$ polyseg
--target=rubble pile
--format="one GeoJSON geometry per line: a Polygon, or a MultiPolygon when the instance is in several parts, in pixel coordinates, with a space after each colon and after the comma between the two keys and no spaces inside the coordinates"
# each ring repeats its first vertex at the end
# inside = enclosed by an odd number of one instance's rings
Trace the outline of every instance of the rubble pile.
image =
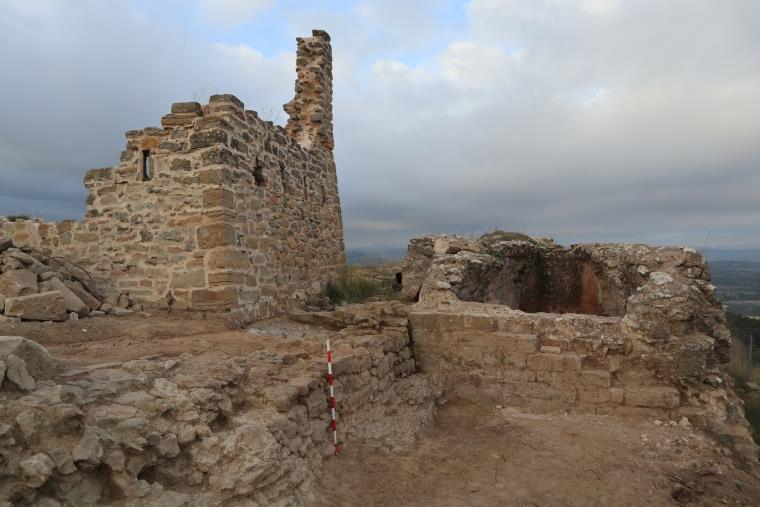
{"type": "Polygon", "coordinates": [[[12,240],[0,237],[0,318],[40,321],[53,321],[76,320],[83,317],[109,314],[118,316],[130,314],[141,309],[140,305],[133,302],[126,292],[105,294],[98,289],[86,270],[62,257],[52,257],[35,248],[23,245],[15,246],[12,240]]]}

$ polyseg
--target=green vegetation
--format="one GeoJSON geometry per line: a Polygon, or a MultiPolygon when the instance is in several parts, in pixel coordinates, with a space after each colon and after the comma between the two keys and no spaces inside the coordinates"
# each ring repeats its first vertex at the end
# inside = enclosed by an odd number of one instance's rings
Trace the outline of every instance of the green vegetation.
{"type": "Polygon", "coordinates": [[[28,220],[30,219],[30,216],[25,214],[20,214],[18,215],[11,215],[6,217],[8,221],[12,222],[28,220]]]}
{"type": "Polygon", "coordinates": [[[717,261],[710,262],[711,280],[717,287],[716,294],[721,301],[731,312],[746,315],[760,315],[760,263],[741,261],[717,261]]]}
{"type": "Polygon", "coordinates": [[[501,241],[513,241],[517,240],[533,242],[533,239],[529,236],[523,233],[517,232],[509,232],[496,229],[494,231],[482,235],[480,239],[486,246],[501,241]]]}
{"type": "Polygon", "coordinates": [[[485,234],[480,237],[480,241],[484,246],[487,253],[499,259],[502,259],[505,253],[503,249],[497,246],[497,242],[508,241],[525,241],[533,243],[535,242],[531,237],[523,233],[517,232],[509,232],[496,229],[494,231],[485,234]]]}
{"type": "Polygon", "coordinates": [[[376,297],[382,297],[382,299],[388,299],[394,294],[391,288],[388,284],[371,279],[348,276],[344,276],[335,281],[328,283],[326,289],[326,295],[332,304],[339,304],[343,302],[350,303],[360,303],[376,297]]]}
{"type": "Polygon", "coordinates": [[[730,312],[726,312],[727,324],[734,338],[737,338],[746,344],[748,344],[750,334],[754,334],[756,346],[760,341],[760,320],[747,317],[746,316],[730,312]]]}
{"type": "Polygon", "coordinates": [[[321,299],[325,303],[336,305],[344,303],[360,303],[375,300],[401,300],[400,292],[394,290],[395,273],[401,269],[395,263],[375,266],[350,266],[336,279],[329,282],[326,287],[321,299]]]}
{"type": "Polygon", "coordinates": [[[727,324],[733,336],[730,361],[728,369],[735,381],[737,394],[742,398],[745,404],[745,415],[752,428],[753,437],[756,443],[760,444],[760,393],[750,388],[747,383],[752,382],[758,383],[760,379],[760,361],[758,361],[760,345],[760,320],[753,319],[727,311],[727,324]],[[747,378],[748,364],[748,352],[749,336],[754,333],[752,361],[752,379],[747,378]]]}

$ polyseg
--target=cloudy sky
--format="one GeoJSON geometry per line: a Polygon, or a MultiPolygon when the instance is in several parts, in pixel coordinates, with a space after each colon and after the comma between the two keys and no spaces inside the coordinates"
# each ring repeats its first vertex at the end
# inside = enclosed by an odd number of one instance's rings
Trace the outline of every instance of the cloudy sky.
{"type": "Polygon", "coordinates": [[[83,173],[88,169],[116,164],[128,129],[157,125],[173,101],[206,100],[209,94],[232,92],[267,119],[284,123],[283,105],[293,94],[295,37],[322,27],[332,34],[335,63],[335,150],[348,246],[404,245],[410,236],[436,232],[473,234],[499,228],[555,237],[562,242],[613,241],[690,244],[700,247],[759,247],[760,235],[760,2],[756,0],[366,0],[362,1],[226,0],[164,1],[0,0],[0,98],[0,214],[26,213],[51,219],[82,217],[84,205],[83,173]]]}

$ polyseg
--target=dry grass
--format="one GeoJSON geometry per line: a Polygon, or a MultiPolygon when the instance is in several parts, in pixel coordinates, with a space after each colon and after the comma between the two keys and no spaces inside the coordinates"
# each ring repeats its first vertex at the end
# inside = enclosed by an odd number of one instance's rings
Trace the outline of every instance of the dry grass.
{"type": "Polygon", "coordinates": [[[348,266],[340,276],[327,284],[324,295],[329,302],[334,305],[345,303],[359,303],[377,300],[401,300],[400,292],[394,290],[395,274],[401,269],[397,263],[391,263],[377,266],[348,266]]]}
{"type": "MultiPolygon", "coordinates": [[[[753,439],[760,445],[760,393],[755,392],[747,386],[747,382],[754,382],[760,385],[760,365],[755,363],[752,370],[751,377],[748,377],[748,353],[747,346],[739,339],[733,338],[730,351],[730,361],[728,367],[729,372],[736,382],[736,392],[741,397],[744,402],[745,415],[752,428],[753,439]]],[[[760,345],[756,343],[755,347],[760,345]]]]}

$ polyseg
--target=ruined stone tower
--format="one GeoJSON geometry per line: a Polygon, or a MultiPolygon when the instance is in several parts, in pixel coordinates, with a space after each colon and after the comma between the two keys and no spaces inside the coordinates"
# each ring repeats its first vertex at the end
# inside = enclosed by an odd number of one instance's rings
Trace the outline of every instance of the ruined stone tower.
{"type": "Polygon", "coordinates": [[[161,121],[162,127],[127,131],[127,144],[118,166],[88,171],[84,181],[89,193],[84,221],[53,223],[29,222],[0,224],[3,233],[19,241],[64,255],[86,268],[105,291],[128,291],[130,297],[148,307],[167,307],[229,313],[233,323],[280,314],[321,290],[344,263],[343,231],[333,150],[332,117],[332,60],[329,34],[316,29],[311,37],[298,39],[297,74],[294,99],[284,106],[290,117],[286,129],[261,119],[233,95],[213,95],[205,106],[195,102],[175,103],[161,121]]]}
{"type": "Polygon", "coordinates": [[[290,117],[286,127],[288,134],[302,145],[308,148],[315,145],[320,145],[330,150],[334,148],[332,117],[332,58],[329,34],[320,30],[314,30],[312,38],[297,38],[298,48],[296,64],[298,78],[297,79],[294,99],[283,107],[290,117]]]}

